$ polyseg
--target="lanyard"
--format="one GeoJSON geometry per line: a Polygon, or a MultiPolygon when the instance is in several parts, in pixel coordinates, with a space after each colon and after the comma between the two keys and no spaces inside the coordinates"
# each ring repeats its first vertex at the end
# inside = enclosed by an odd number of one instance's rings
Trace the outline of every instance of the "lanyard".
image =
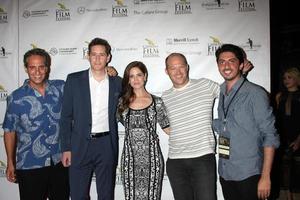
{"type": "Polygon", "coordinates": [[[226,123],[227,113],[228,115],[229,108],[233,100],[241,88],[244,83],[246,79],[245,78],[234,94],[232,98],[231,98],[229,103],[228,104],[227,108],[225,110],[225,106],[224,104],[225,98],[223,93],[222,95],[222,109],[224,116],[224,123],[226,123]]]}

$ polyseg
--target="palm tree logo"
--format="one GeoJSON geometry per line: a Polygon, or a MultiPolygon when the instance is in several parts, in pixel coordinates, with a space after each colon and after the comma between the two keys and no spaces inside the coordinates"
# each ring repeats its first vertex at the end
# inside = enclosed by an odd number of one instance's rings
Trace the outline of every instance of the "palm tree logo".
{"type": "Polygon", "coordinates": [[[220,39],[216,38],[218,37],[208,36],[212,39],[213,43],[221,45],[219,44],[221,44],[220,39]]]}
{"type": "Polygon", "coordinates": [[[155,43],[151,40],[146,38],[145,40],[147,41],[148,45],[153,47],[154,45],[155,47],[155,43]]]}
{"type": "Polygon", "coordinates": [[[67,9],[64,4],[60,3],[58,3],[59,8],[62,10],[67,10],[67,9]]]}

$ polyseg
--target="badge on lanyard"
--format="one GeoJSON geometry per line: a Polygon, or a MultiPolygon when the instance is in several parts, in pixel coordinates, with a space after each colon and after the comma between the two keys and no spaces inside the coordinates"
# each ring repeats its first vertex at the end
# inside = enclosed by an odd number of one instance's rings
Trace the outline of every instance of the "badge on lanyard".
{"type": "MultiPolygon", "coordinates": [[[[226,159],[229,159],[230,157],[230,138],[222,137],[224,136],[219,136],[219,157],[226,159]]],[[[224,117],[223,124],[223,131],[224,133],[227,132],[227,127],[226,129],[227,123],[227,117],[229,109],[235,97],[243,85],[246,79],[245,78],[239,87],[238,87],[236,91],[233,95],[228,104],[226,108],[224,104],[225,98],[224,94],[220,97],[222,97],[222,108],[221,106],[223,113],[224,117]]],[[[230,135],[229,132],[228,134],[230,135]]]]}
{"type": "Polygon", "coordinates": [[[219,157],[226,159],[229,159],[230,157],[230,139],[222,136],[219,136],[219,157]]]}

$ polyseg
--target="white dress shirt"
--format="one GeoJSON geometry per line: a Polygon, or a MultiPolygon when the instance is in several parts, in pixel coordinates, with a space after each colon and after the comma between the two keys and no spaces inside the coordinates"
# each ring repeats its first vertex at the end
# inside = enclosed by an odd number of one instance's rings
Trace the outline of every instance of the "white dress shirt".
{"type": "Polygon", "coordinates": [[[92,127],[91,132],[93,133],[104,132],[109,131],[109,123],[108,110],[109,82],[107,74],[106,74],[104,79],[99,82],[94,78],[90,68],[89,72],[89,76],[90,94],[91,101],[92,121],[92,127]]]}

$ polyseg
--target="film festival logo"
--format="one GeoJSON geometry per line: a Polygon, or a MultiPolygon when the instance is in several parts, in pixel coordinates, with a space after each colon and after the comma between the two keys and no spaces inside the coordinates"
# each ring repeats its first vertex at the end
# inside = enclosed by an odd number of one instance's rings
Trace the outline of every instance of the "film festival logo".
{"type": "Polygon", "coordinates": [[[88,48],[89,42],[87,41],[83,42],[85,43],[85,45],[82,50],[82,58],[84,59],[88,59],[88,48]]]}
{"type": "Polygon", "coordinates": [[[112,6],[112,17],[128,17],[128,12],[129,12],[127,7],[128,6],[124,5],[124,0],[116,0],[114,1],[118,4],[116,6],[112,6]]]}
{"type": "Polygon", "coordinates": [[[159,52],[157,44],[156,46],[155,43],[151,40],[146,38],[147,45],[144,45],[143,48],[143,57],[159,57],[159,52]]]}
{"type": "Polygon", "coordinates": [[[260,47],[261,49],[261,45],[254,42],[253,43],[253,39],[249,38],[248,38],[246,42],[244,44],[240,45],[245,51],[257,51],[260,47]]]}
{"type": "Polygon", "coordinates": [[[71,20],[70,14],[70,10],[66,8],[66,6],[64,4],[60,3],[56,4],[59,6],[59,9],[56,9],[56,21],[66,21],[71,20]]]}
{"type": "Polygon", "coordinates": [[[2,161],[0,159],[0,177],[6,177],[6,168],[7,168],[6,164],[2,161]]]}
{"type": "Polygon", "coordinates": [[[30,45],[32,49],[35,49],[39,47],[35,44],[33,43],[32,43],[30,45]]]}
{"type": "Polygon", "coordinates": [[[4,10],[5,9],[0,6],[0,24],[4,23],[8,23],[8,17],[7,12],[4,10]]]}
{"type": "Polygon", "coordinates": [[[210,56],[214,56],[216,51],[221,45],[222,44],[219,38],[213,36],[209,36],[212,41],[212,42],[208,44],[208,48],[207,51],[208,51],[207,55],[210,56]]]}
{"type": "Polygon", "coordinates": [[[6,101],[6,99],[8,95],[8,91],[1,85],[0,86],[0,101],[6,101]]]}
{"type": "Polygon", "coordinates": [[[2,59],[9,58],[7,57],[13,53],[8,51],[7,50],[4,46],[0,46],[0,59],[4,58],[2,59]]]}
{"type": "Polygon", "coordinates": [[[207,9],[208,10],[223,9],[224,9],[224,7],[229,5],[229,3],[224,1],[225,0],[210,0],[208,1],[204,3],[203,2],[201,6],[207,9]]]}
{"type": "Polygon", "coordinates": [[[255,0],[238,0],[238,6],[239,12],[249,12],[256,11],[255,2],[255,0]]]}
{"type": "Polygon", "coordinates": [[[185,0],[180,0],[179,2],[175,2],[175,13],[176,15],[185,14],[192,14],[191,9],[191,3],[189,1],[185,0]]]}
{"type": "MultiPolygon", "coordinates": [[[[4,132],[2,130],[0,133],[0,139],[2,137],[3,139],[4,135],[4,132]]],[[[0,123],[0,127],[2,127],[3,123],[0,123]]]]}
{"type": "Polygon", "coordinates": [[[2,45],[0,51],[0,56],[2,57],[6,57],[7,53],[6,54],[6,50],[2,45]]]}

